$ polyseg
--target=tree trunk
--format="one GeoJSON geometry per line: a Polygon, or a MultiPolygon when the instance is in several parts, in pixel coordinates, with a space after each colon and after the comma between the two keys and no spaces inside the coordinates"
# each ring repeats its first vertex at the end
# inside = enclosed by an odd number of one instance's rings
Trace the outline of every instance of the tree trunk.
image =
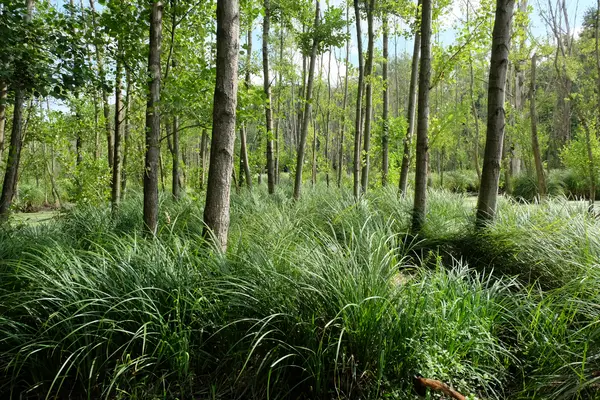
{"type": "Polygon", "coordinates": [[[8,88],[5,83],[0,81],[0,164],[3,158],[4,142],[5,135],[6,117],[6,107],[8,92],[8,88]]]}
{"type": "Polygon", "coordinates": [[[174,115],[173,120],[172,133],[173,137],[172,156],[172,193],[174,200],[179,200],[181,195],[181,190],[180,173],[179,169],[180,165],[180,149],[179,128],[179,124],[178,117],[174,115]]]}
{"type": "Polygon", "coordinates": [[[273,158],[273,121],[272,106],[271,89],[268,52],[270,21],[270,0],[264,0],[263,38],[262,43],[263,73],[264,82],[263,86],[266,99],[265,111],[266,119],[266,146],[267,166],[268,188],[268,193],[273,195],[275,188],[274,159],[273,158]]]}
{"type": "Polygon", "coordinates": [[[541,155],[538,138],[537,127],[536,98],[535,99],[536,91],[536,66],[537,58],[534,53],[531,63],[531,86],[530,111],[531,123],[532,145],[537,177],[539,194],[542,199],[547,195],[547,191],[541,155]]]}
{"type": "MultiPolygon", "coordinates": [[[[17,187],[18,171],[21,155],[23,140],[23,106],[25,101],[26,91],[24,82],[21,82],[18,76],[15,76],[17,80],[14,85],[14,102],[11,138],[2,190],[0,197],[0,220],[5,220],[8,216],[13,197],[17,187]]],[[[34,3],[34,0],[26,0],[27,13],[24,22],[28,25],[31,21],[34,3]]],[[[25,69],[26,65],[20,65],[19,67],[25,69]]]]}
{"type": "Polygon", "coordinates": [[[497,5],[494,24],[490,68],[489,76],[487,126],[486,141],[481,182],[477,207],[477,226],[482,227],[495,216],[498,193],[498,188],[505,123],[505,113],[504,106],[506,77],[509,52],[511,24],[514,6],[514,0],[497,0],[497,5]]]}
{"type": "Polygon", "coordinates": [[[206,156],[208,151],[207,146],[208,148],[208,136],[206,127],[203,131],[201,140],[200,157],[201,165],[200,170],[201,168],[201,173],[199,185],[199,190],[203,190],[205,185],[207,165],[206,160],[206,156]]]}
{"type": "Polygon", "coordinates": [[[368,189],[370,162],[370,138],[372,114],[372,103],[373,83],[370,78],[373,71],[374,45],[375,36],[373,16],[374,12],[375,0],[369,0],[367,8],[368,42],[367,57],[364,74],[366,82],[366,94],[365,115],[363,136],[363,153],[364,159],[362,164],[361,185],[362,193],[366,194],[368,189]]]}
{"type": "Polygon", "coordinates": [[[331,100],[332,96],[331,77],[331,57],[333,50],[331,47],[329,51],[328,64],[327,78],[328,86],[328,96],[325,126],[325,145],[324,152],[325,164],[326,182],[328,188],[330,184],[329,165],[330,167],[329,154],[329,136],[330,120],[331,100]]]}
{"type": "Polygon", "coordinates": [[[22,140],[23,106],[25,98],[25,89],[21,87],[15,88],[15,95],[12,126],[11,138],[8,156],[0,201],[0,219],[7,219],[14,194],[16,184],[22,146],[22,140]]]}
{"type": "MultiPolygon", "coordinates": [[[[241,144],[240,149],[240,186],[243,184],[244,178],[248,189],[252,189],[252,177],[248,160],[247,143],[247,130],[246,123],[240,128],[240,140],[241,144]]],[[[245,81],[245,89],[248,90],[251,84],[251,65],[252,43],[252,29],[247,30],[247,46],[246,53],[247,51],[245,81]]]]}
{"type": "Polygon", "coordinates": [[[357,35],[358,63],[358,78],[356,107],[355,124],[354,153],[353,165],[354,195],[357,199],[360,195],[360,178],[361,156],[361,141],[362,137],[361,133],[362,125],[362,97],[364,81],[364,65],[362,44],[361,19],[359,5],[359,0],[354,0],[355,20],[357,35]]]}
{"type": "Polygon", "coordinates": [[[346,124],[346,115],[348,91],[349,60],[350,44],[350,34],[349,11],[348,5],[346,5],[346,32],[347,36],[346,43],[345,68],[344,87],[343,103],[342,108],[341,128],[338,159],[337,184],[339,189],[341,186],[343,173],[344,155],[344,144],[346,124]]]}
{"type": "MultiPolygon", "coordinates": [[[[420,52],[421,42],[421,36],[418,30],[415,34],[413,54],[411,68],[411,77],[410,81],[407,117],[408,124],[406,136],[403,142],[403,155],[400,174],[399,187],[400,193],[405,197],[407,186],[408,176],[411,158],[411,153],[410,155],[413,134],[414,134],[417,91],[417,83],[419,71],[420,52]]],[[[421,3],[421,0],[418,1],[418,7],[421,3]]],[[[395,74],[399,74],[397,70],[395,74]]]]}
{"type": "Polygon", "coordinates": [[[130,70],[127,67],[126,72],[126,81],[127,89],[125,101],[124,133],[123,161],[122,162],[121,187],[121,199],[123,199],[125,195],[127,180],[127,165],[128,155],[130,144],[130,121],[131,105],[132,83],[130,70]]]}
{"type": "Polygon", "coordinates": [[[383,85],[383,95],[382,136],[382,186],[386,186],[388,179],[389,162],[388,158],[389,136],[388,138],[389,130],[389,103],[388,80],[388,21],[386,16],[383,21],[383,59],[382,63],[383,65],[382,71],[383,85]]]}
{"type": "Polygon", "coordinates": [[[213,238],[222,251],[226,251],[229,222],[230,195],[235,137],[238,78],[239,29],[239,5],[238,0],[222,0],[217,3],[217,29],[216,40],[217,46],[216,69],[216,79],[213,109],[213,129],[206,200],[204,212],[204,236],[213,238]]]}
{"type": "Polygon", "coordinates": [[[114,132],[114,148],[113,159],[114,163],[112,169],[111,194],[111,205],[114,213],[118,207],[119,202],[121,198],[121,127],[122,92],[122,83],[121,79],[122,71],[122,62],[118,56],[117,61],[115,77],[115,109],[114,132]]]}
{"type": "Polygon", "coordinates": [[[150,21],[150,39],[148,65],[149,86],[146,116],[146,143],[145,170],[143,182],[144,188],[144,205],[143,210],[145,227],[149,233],[155,235],[157,231],[158,221],[158,166],[160,158],[160,116],[158,108],[160,101],[160,87],[161,71],[160,64],[162,33],[163,2],[159,0],[152,3],[150,21]]]}
{"type": "Polygon", "coordinates": [[[113,155],[114,157],[114,139],[113,132],[110,127],[108,95],[106,88],[106,73],[104,67],[104,63],[102,49],[98,42],[99,41],[98,26],[96,22],[95,0],[90,0],[90,6],[92,13],[92,22],[94,30],[95,47],[96,59],[96,63],[102,86],[102,93],[103,111],[107,141],[107,148],[108,164],[111,171],[114,164],[113,155]]]}
{"type": "Polygon", "coordinates": [[[428,175],[428,135],[429,113],[429,90],[431,75],[431,37],[432,15],[432,0],[422,0],[422,7],[421,30],[421,54],[419,76],[418,111],[417,126],[416,169],[415,176],[415,191],[412,222],[412,231],[416,233],[420,232],[425,222],[426,214],[427,181],[428,175]]]}
{"type": "MultiPolygon", "coordinates": [[[[293,196],[297,201],[301,196],[302,174],[307,136],[308,135],[309,119],[312,112],[312,92],[314,81],[315,68],[317,55],[318,41],[316,37],[314,37],[312,43],[310,61],[304,106],[305,106],[303,115],[302,128],[297,154],[295,177],[294,191],[293,196]]],[[[316,0],[314,29],[317,30],[320,22],[320,5],[319,0],[316,0]]]]}

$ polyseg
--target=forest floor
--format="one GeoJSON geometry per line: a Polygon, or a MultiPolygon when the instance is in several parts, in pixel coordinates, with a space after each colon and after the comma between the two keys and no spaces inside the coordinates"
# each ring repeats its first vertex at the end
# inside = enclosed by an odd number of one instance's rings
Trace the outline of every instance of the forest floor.
{"type": "Polygon", "coordinates": [[[394,188],[374,190],[357,203],[350,192],[321,186],[307,187],[300,202],[291,201],[291,186],[282,186],[270,197],[264,187],[233,195],[229,248],[224,255],[202,238],[202,203],[187,198],[175,203],[167,195],[161,200],[162,216],[157,238],[146,238],[142,233],[141,195],[130,195],[115,214],[105,207],[78,206],[56,218],[52,212],[14,216],[15,223],[0,232],[0,398],[18,398],[23,392],[35,397],[125,399],[382,399],[414,399],[412,378],[415,373],[446,382],[472,399],[600,399],[600,222],[588,214],[586,203],[555,199],[531,207],[500,198],[497,219],[484,230],[473,229],[473,197],[437,191],[430,191],[427,223],[419,236],[408,235],[412,199],[399,198],[394,188]]]}

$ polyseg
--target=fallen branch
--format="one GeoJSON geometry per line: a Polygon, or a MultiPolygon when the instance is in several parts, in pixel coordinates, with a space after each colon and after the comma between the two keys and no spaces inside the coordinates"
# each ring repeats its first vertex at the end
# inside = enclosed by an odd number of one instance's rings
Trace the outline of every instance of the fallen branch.
{"type": "Polygon", "coordinates": [[[426,389],[428,388],[432,390],[439,391],[452,398],[458,400],[466,400],[466,397],[454,390],[444,383],[440,381],[436,380],[430,379],[425,378],[420,375],[415,375],[413,378],[413,382],[414,388],[418,395],[422,396],[426,396],[426,389]]]}

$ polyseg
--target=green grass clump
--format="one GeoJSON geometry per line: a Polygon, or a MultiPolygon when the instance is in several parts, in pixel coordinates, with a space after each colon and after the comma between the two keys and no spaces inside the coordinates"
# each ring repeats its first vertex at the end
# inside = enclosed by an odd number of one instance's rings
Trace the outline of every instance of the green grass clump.
{"type": "Polygon", "coordinates": [[[283,185],[270,197],[263,186],[232,197],[232,220],[228,253],[222,254],[202,239],[202,205],[188,199],[175,203],[165,197],[161,202],[161,221],[156,239],[141,235],[141,197],[131,195],[114,214],[109,209],[79,207],[43,225],[4,227],[0,235],[0,397],[97,398],[244,398],[249,399],[344,398],[348,399],[413,398],[410,379],[415,372],[450,383],[461,392],[485,398],[597,398],[594,374],[600,369],[599,283],[598,267],[600,225],[583,211],[562,200],[536,206],[501,203],[500,218],[482,232],[471,231],[474,202],[467,196],[435,191],[429,192],[429,219],[421,236],[407,236],[412,199],[399,197],[393,188],[375,190],[357,202],[349,191],[318,186],[307,188],[301,201],[291,202],[291,188],[283,185]]]}

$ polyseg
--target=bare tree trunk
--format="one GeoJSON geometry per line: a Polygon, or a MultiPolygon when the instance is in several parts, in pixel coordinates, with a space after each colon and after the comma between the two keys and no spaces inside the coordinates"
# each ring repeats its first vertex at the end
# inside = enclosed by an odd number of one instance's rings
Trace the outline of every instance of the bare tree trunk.
{"type": "MultiPolygon", "coordinates": [[[[302,174],[306,142],[308,133],[309,121],[312,111],[312,95],[317,54],[318,42],[317,38],[315,37],[312,42],[311,54],[310,59],[310,64],[306,89],[306,93],[304,105],[305,107],[303,115],[302,128],[297,154],[295,177],[294,191],[293,196],[297,201],[301,196],[302,174]]],[[[319,0],[315,0],[315,19],[314,26],[315,30],[319,27],[320,19],[320,4],[319,0]]]]}
{"type": "Polygon", "coordinates": [[[112,169],[111,194],[111,205],[114,213],[118,207],[121,196],[120,189],[121,191],[121,120],[122,98],[122,84],[121,80],[122,70],[122,63],[118,55],[115,77],[115,109],[114,132],[114,150],[113,159],[114,163],[112,169]]]}
{"type": "MultiPolygon", "coordinates": [[[[0,197],[0,220],[6,219],[8,215],[17,186],[18,172],[23,142],[23,107],[25,100],[26,92],[25,83],[17,79],[14,85],[14,101],[11,137],[5,173],[2,190],[0,197]]],[[[26,25],[31,22],[34,3],[34,0],[26,0],[27,13],[25,19],[26,25]]],[[[19,65],[17,70],[27,67],[24,65],[19,65]]]]}
{"type": "Polygon", "coordinates": [[[346,32],[347,36],[346,43],[345,68],[344,87],[343,103],[342,108],[341,128],[339,145],[337,186],[341,188],[342,181],[344,158],[344,144],[346,124],[347,101],[348,93],[349,58],[350,46],[350,34],[349,11],[349,7],[347,3],[346,8],[346,32]]]}
{"type": "Polygon", "coordinates": [[[536,66],[537,58],[534,53],[531,63],[531,86],[530,111],[531,123],[532,145],[537,177],[539,194],[541,198],[545,197],[547,193],[546,185],[538,138],[537,127],[536,98],[536,66]]]}
{"type": "Polygon", "coordinates": [[[199,189],[202,190],[204,189],[206,177],[206,170],[208,169],[206,161],[208,142],[208,138],[207,129],[205,128],[202,133],[200,153],[201,169],[201,173],[199,185],[199,189]]]}
{"type": "Polygon", "coordinates": [[[131,107],[132,83],[130,70],[127,67],[126,72],[126,81],[127,89],[125,101],[124,133],[123,161],[122,162],[121,190],[121,199],[123,199],[125,195],[126,191],[127,177],[127,165],[128,155],[130,144],[130,119],[131,107]]]}
{"type": "Polygon", "coordinates": [[[180,167],[180,150],[179,127],[179,121],[177,116],[173,116],[173,120],[172,133],[173,137],[172,156],[172,193],[174,200],[179,200],[181,196],[180,167]]]}
{"type": "Polygon", "coordinates": [[[0,81],[0,164],[3,158],[4,142],[5,135],[6,117],[6,107],[8,92],[8,88],[5,83],[0,81]]]}
{"type": "Polygon", "coordinates": [[[160,114],[158,108],[160,100],[160,87],[161,71],[160,64],[162,33],[162,26],[163,4],[162,0],[158,0],[152,3],[150,21],[150,39],[148,65],[149,86],[146,116],[146,148],[144,181],[144,205],[143,209],[145,227],[149,233],[155,235],[157,231],[158,221],[158,170],[160,158],[160,114]]]}
{"type": "Polygon", "coordinates": [[[477,226],[482,227],[495,217],[504,133],[505,123],[505,113],[504,106],[506,77],[509,53],[511,24],[514,6],[514,0],[497,0],[497,4],[493,32],[488,94],[488,115],[486,139],[482,176],[477,207],[477,226]]]}
{"type": "Polygon", "coordinates": [[[361,156],[361,142],[362,137],[361,133],[362,125],[362,98],[364,82],[364,66],[362,42],[361,20],[359,4],[360,4],[359,0],[354,0],[355,20],[357,35],[358,61],[358,78],[355,123],[354,154],[353,164],[354,196],[357,199],[360,195],[360,178],[361,156]]]}
{"type": "Polygon", "coordinates": [[[389,103],[388,80],[388,22],[387,17],[384,17],[383,24],[383,62],[382,75],[384,87],[383,92],[382,139],[382,186],[386,186],[388,179],[389,162],[388,158],[389,146],[389,103]]]}
{"type": "MultiPolygon", "coordinates": [[[[242,186],[245,176],[245,181],[248,189],[252,189],[252,177],[248,160],[247,143],[247,128],[245,123],[240,129],[240,140],[241,144],[240,149],[240,186],[242,186]]],[[[248,90],[251,83],[251,68],[252,40],[252,29],[248,29],[247,34],[247,48],[245,82],[245,89],[248,90]]]]}
{"type": "Polygon", "coordinates": [[[331,76],[331,58],[333,50],[332,48],[329,49],[328,66],[327,76],[328,88],[328,96],[325,126],[325,146],[324,150],[326,181],[327,187],[329,187],[330,183],[329,166],[330,168],[329,151],[329,139],[330,119],[331,101],[332,97],[331,76]]]}
{"type": "Polygon", "coordinates": [[[428,175],[428,136],[429,114],[429,90],[431,75],[431,37],[432,15],[432,5],[431,0],[422,0],[422,7],[421,30],[421,55],[419,73],[419,83],[418,106],[416,162],[415,183],[415,191],[412,221],[412,231],[416,233],[420,232],[425,222],[426,214],[427,181],[428,175]]]}
{"type": "Polygon", "coordinates": [[[96,59],[96,63],[102,86],[102,93],[103,111],[107,141],[108,157],[108,164],[111,171],[114,164],[113,155],[114,157],[114,139],[113,132],[110,128],[108,94],[106,88],[106,73],[104,67],[104,61],[101,47],[98,43],[99,39],[98,26],[96,21],[95,0],[90,0],[90,6],[92,13],[92,21],[94,32],[96,59]]]}
{"type": "MultiPolygon", "coordinates": [[[[411,75],[409,93],[407,116],[408,126],[406,136],[403,142],[403,155],[400,174],[399,187],[400,193],[405,197],[407,186],[408,176],[411,158],[410,149],[411,151],[412,138],[414,133],[417,90],[417,79],[418,81],[420,54],[421,40],[420,31],[415,32],[413,55],[411,67],[411,75]]],[[[418,7],[421,3],[421,0],[418,0],[418,7]]],[[[399,74],[397,70],[395,74],[399,74]]]]}
{"type": "Polygon", "coordinates": [[[266,118],[266,145],[267,167],[268,189],[268,194],[273,194],[275,189],[274,161],[273,156],[273,124],[272,105],[271,88],[268,51],[270,23],[270,0],[264,0],[263,38],[262,43],[263,71],[264,84],[263,85],[266,98],[265,112],[266,118]]]}
{"type": "Polygon", "coordinates": [[[222,0],[217,3],[217,33],[216,37],[217,45],[216,80],[214,96],[213,117],[213,129],[207,192],[204,213],[204,221],[206,225],[204,231],[204,237],[211,236],[222,250],[226,252],[229,223],[230,196],[235,136],[238,77],[239,27],[239,0],[222,0]]]}
{"type": "Polygon", "coordinates": [[[370,79],[373,71],[374,45],[375,36],[373,16],[375,4],[375,0],[369,0],[367,8],[368,42],[367,57],[364,74],[366,82],[366,94],[365,115],[363,136],[363,152],[364,160],[362,164],[361,185],[363,195],[367,193],[369,180],[370,158],[370,142],[371,124],[373,109],[372,103],[373,83],[370,79]]]}
{"type": "MultiPolygon", "coordinates": [[[[275,135],[275,153],[274,164],[275,184],[279,184],[280,178],[280,143],[281,103],[281,92],[283,88],[282,79],[282,74],[280,69],[278,72],[277,85],[278,83],[277,104],[276,118],[275,135]]],[[[283,63],[284,37],[284,32],[283,27],[280,27],[280,39],[279,60],[281,66],[283,63]]],[[[285,146],[285,139],[283,143],[285,146]]]]}

